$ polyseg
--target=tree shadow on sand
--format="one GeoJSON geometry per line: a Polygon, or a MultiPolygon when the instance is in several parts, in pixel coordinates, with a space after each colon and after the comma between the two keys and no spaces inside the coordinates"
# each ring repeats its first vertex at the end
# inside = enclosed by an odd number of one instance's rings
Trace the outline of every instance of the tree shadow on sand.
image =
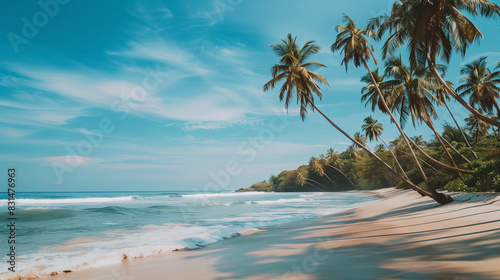
{"type": "MultiPolygon", "coordinates": [[[[464,225],[413,231],[409,230],[403,234],[376,234],[377,228],[339,233],[333,229],[355,224],[376,225],[375,221],[384,218],[417,217],[426,217],[429,213],[419,213],[436,207],[435,203],[427,201],[420,201],[372,217],[356,219],[353,210],[343,212],[323,218],[308,220],[297,223],[280,225],[251,235],[227,240],[207,248],[195,256],[190,256],[186,258],[200,258],[217,259],[212,268],[216,271],[228,276],[215,278],[219,280],[238,279],[359,279],[490,279],[486,272],[482,274],[473,274],[451,269],[437,269],[432,263],[446,261],[480,261],[500,256],[500,220],[495,220],[464,225]],[[483,230],[473,228],[492,223],[499,223],[499,228],[483,230]],[[452,229],[471,228],[472,233],[453,234],[452,229]],[[432,237],[423,239],[413,238],[425,233],[432,237]],[[303,243],[308,245],[302,248],[295,245],[303,243]],[[358,237],[361,232],[370,235],[358,237]],[[384,242],[377,242],[378,238],[384,238],[384,242]],[[343,242],[352,239],[355,243],[343,242]],[[312,230],[317,236],[310,236],[312,230]]],[[[477,214],[465,214],[457,218],[464,217],[471,218],[475,215],[490,214],[497,211],[484,211],[477,214]]],[[[464,204],[464,209],[477,206],[464,204]]]]}

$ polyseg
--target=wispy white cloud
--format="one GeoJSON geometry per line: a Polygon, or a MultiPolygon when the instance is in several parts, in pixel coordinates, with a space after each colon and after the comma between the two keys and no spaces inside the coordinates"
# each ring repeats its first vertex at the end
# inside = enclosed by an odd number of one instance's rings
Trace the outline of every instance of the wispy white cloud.
{"type": "Polygon", "coordinates": [[[9,127],[5,127],[0,130],[0,135],[7,138],[23,138],[31,135],[37,131],[35,130],[21,129],[9,127]]]}
{"type": "Polygon", "coordinates": [[[246,120],[224,121],[202,122],[191,122],[185,123],[182,129],[187,131],[198,130],[214,130],[218,129],[229,128],[239,125],[255,125],[259,122],[257,120],[253,120],[245,119],[246,120]]]}
{"type": "Polygon", "coordinates": [[[51,164],[56,163],[73,167],[77,167],[86,165],[100,162],[102,160],[97,158],[93,158],[76,155],[67,155],[65,156],[60,156],[48,157],[44,159],[47,163],[51,164]]]}
{"type": "Polygon", "coordinates": [[[182,48],[175,44],[157,39],[153,40],[133,41],[128,43],[128,48],[122,51],[114,52],[107,52],[111,55],[131,58],[136,59],[149,60],[162,63],[166,65],[175,66],[177,71],[180,71],[186,73],[200,75],[206,75],[212,72],[212,71],[204,66],[200,60],[198,60],[194,54],[182,48]]]}
{"type": "Polygon", "coordinates": [[[18,86],[24,82],[25,82],[24,79],[11,75],[2,75],[4,74],[0,75],[0,86],[7,87],[14,87],[18,86]]]}
{"type": "Polygon", "coordinates": [[[224,20],[228,13],[230,13],[244,1],[237,0],[239,1],[219,1],[207,2],[210,3],[208,6],[201,7],[201,9],[196,12],[191,14],[190,18],[198,22],[202,22],[198,25],[203,26],[212,26],[224,20]]]}
{"type": "Polygon", "coordinates": [[[55,105],[52,101],[47,102],[45,98],[40,99],[35,97],[33,100],[21,102],[17,101],[4,100],[0,99],[0,107],[4,107],[3,110],[4,114],[0,115],[0,122],[5,123],[15,124],[39,127],[48,127],[59,126],[65,124],[70,120],[85,115],[83,106],[68,107],[64,105],[60,106],[55,105]]]}
{"type": "MultiPolygon", "coordinates": [[[[18,67],[19,72],[35,80],[34,86],[41,90],[57,93],[63,97],[71,99],[75,102],[73,106],[83,106],[79,102],[86,105],[108,109],[114,101],[124,102],[123,106],[130,105],[131,113],[144,114],[150,114],[164,118],[191,122],[202,121],[226,121],[242,119],[247,110],[243,107],[238,105],[245,105],[245,101],[240,96],[217,87],[215,92],[208,94],[173,98],[155,97],[156,92],[151,92],[142,102],[127,104],[131,100],[124,98],[131,95],[133,89],[136,85],[131,82],[111,79],[107,80],[95,76],[77,72],[59,71],[33,71],[18,67]]],[[[72,108],[61,109],[58,113],[42,111],[35,114],[39,120],[55,124],[63,124],[68,120],[75,117],[74,111],[71,115],[63,112],[73,112],[72,108]]],[[[33,105],[27,105],[10,101],[0,101],[0,105],[8,106],[26,110],[37,108],[33,105]]]]}

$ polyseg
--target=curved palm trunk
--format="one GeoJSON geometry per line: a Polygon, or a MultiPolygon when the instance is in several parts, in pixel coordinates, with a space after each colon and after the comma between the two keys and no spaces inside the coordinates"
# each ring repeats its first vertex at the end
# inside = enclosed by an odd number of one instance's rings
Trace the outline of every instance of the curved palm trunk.
{"type": "Polygon", "coordinates": [[[476,160],[477,159],[478,159],[477,155],[471,146],[464,132],[460,126],[455,118],[453,113],[452,113],[445,100],[443,100],[443,102],[449,113],[455,123],[467,145],[471,150],[476,160]]]}
{"type": "Polygon", "coordinates": [[[384,108],[389,115],[403,137],[407,146],[408,146],[412,155],[412,157],[416,164],[418,168],[427,187],[431,192],[435,189],[431,187],[429,183],[426,175],[420,163],[417,158],[413,149],[408,140],[406,135],[397,121],[389,108],[381,91],[370,69],[365,60],[363,60],[363,63],[365,67],[368,71],[371,78],[375,86],[380,99],[382,102],[384,108]]]}
{"type": "Polygon", "coordinates": [[[462,173],[473,174],[475,173],[473,171],[465,170],[460,168],[456,168],[443,163],[435,159],[424,151],[421,147],[416,144],[413,140],[409,139],[410,143],[412,143],[417,149],[420,152],[429,159],[433,162],[447,169],[460,172],[462,173]]]}
{"type": "MultiPolygon", "coordinates": [[[[426,166],[432,169],[433,170],[438,173],[444,174],[444,173],[438,170],[434,167],[428,163],[423,159],[419,157],[417,157],[419,160],[421,162],[426,166]]],[[[400,149],[396,149],[398,150],[402,153],[407,154],[405,155],[410,155],[411,157],[411,154],[404,151],[400,149]]]]}
{"type": "Polygon", "coordinates": [[[318,185],[322,187],[320,188],[316,186],[311,183],[307,182],[311,185],[318,189],[323,191],[327,191],[327,190],[323,185],[316,181],[308,178],[305,178],[306,181],[310,181],[313,182],[318,185]]]}
{"type": "Polygon", "coordinates": [[[385,145],[388,149],[388,150],[392,155],[397,165],[402,173],[405,177],[405,178],[409,180],[409,179],[406,173],[400,164],[400,163],[395,155],[386,142],[380,138],[379,138],[385,145]]]}
{"type": "MultiPolygon", "coordinates": [[[[446,147],[443,141],[442,140],[441,136],[435,129],[431,121],[427,121],[429,122],[425,122],[434,133],[440,144],[450,160],[454,167],[458,169],[458,167],[455,162],[453,158],[446,147]]],[[[456,171],[461,178],[462,176],[462,174],[458,171],[456,171]]]]}
{"type": "Polygon", "coordinates": [[[456,149],[456,148],[443,137],[441,139],[457,154],[463,159],[467,162],[470,163],[472,162],[468,159],[457,150],[456,149]]]}
{"type": "Polygon", "coordinates": [[[334,187],[335,185],[334,183],[329,176],[325,173],[324,176],[327,177],[327,178],[331,183],[334,187]]]}
{"type": "Polygon", "coordinates": [[[332,168],[342,174],[349,182],[355,189],[357,189],[355,184],[351,181],[343,171],[338,168],[335,167],[329,164],[327,165],[332,168]]]}
{"type": "Polygon", "coordinates": [[[307,100],[313,107],[316,110],[336,129],[350,140],[357,144],[370,154],[376,159],[386,168],[394,175],[404,182],[408,186],[422,195],[429,196],[437,202],[443,205],[449,203],[453,202],[453,198],[445,194],[439,193],[432,189],[430,191],[422,189],[409,180],[408,180],[398,173],[379,157],[368,149],[363,145],[353,138],[343,130],[339,127],[329,118],[311,101],[307,95],[305,97],[307,100]]]}
{"type": "Polygon", "coordinates": [[[322,191],[326,191],[326,190],[319,188],[315,185],[309,182],[306,182],[306,184],[308,184],[313,187],[317,189],[322,191]]]}
{"type": "Polygon", "coordinates": [[[428,61],[430,65],[432,70],[441,83],[452,97],[473,114],[479,119],[489,124],[498,127],[496,128],[500,128],[500,122],[498,122],[492,119],[485,116],[472,106],[464,100],[446,83],[435,66],[432,62],[428,56],[428,61]]]}

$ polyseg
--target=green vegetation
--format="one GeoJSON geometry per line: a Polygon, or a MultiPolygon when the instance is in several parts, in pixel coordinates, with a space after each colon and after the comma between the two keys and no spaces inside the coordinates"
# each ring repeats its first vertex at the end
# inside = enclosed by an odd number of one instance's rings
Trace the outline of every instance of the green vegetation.
{"type": "Polygon", "coordinates": [[[489,1],[437,1],[399,0],[394,3],[390,14],[371,19],[366,28],[360,29],[352,19],[344,14],[345,24],[336,26],[338,34],[331,48],[332,52],[338,52],[343,56],[342,63],[348,69],[349,64],[367,69],[367,75],[360,79],[367,84],[361,91],[361,100],[371,107],[372,111],[379,110],[390,117],[391,122],[400,131],[400,136],[388,144],[381,140],[382,125],[370,117],[365,118],[362,129],[364,133],[348,134],[316,106],[314,97],[324,97],[318,84],[329,86],[327,78],[310,70],[326,67],[323,63],[308,61],[311,56],[319,52],[320,48],[310,40],[300,47],[290,33],[280,44],[270,45],[280,61],[271,68],[272,79],[264,85],[264,92],[280,87],[279,97],[287,109],[294,98],[300,106],[300,116],[304,119],[309,110],[318,112],[337,130],[354,143],[339,155],[330,149],[326,156],[312,157],[307,165],[270,177],[269,182],[256,184],[252,189],[283,191],[320,190],[370,189],[390,186],[407,187],[442,204],[454,201],[450,196],[437,192],[439,188],[471,190],[496,190],[498,183],[498,135],[500,110],[498,106],[500,73],[487,68],[486,58],[481,58],[464,66],[461,72],[464,77],[459,81],[461,85],[455,90],[452,82],[443,79],[447,66],[438,64],[438,58],[448,64],[454,50],[464,57],[470,44],[482,38],[481,32],[467,16],[471,14],[492,17],[500,15],[500,6],[489,1]],[[434,139],[428,143],[418,136],[410,138],[404,131],[404,126],[409,117],[415,127],[424,124],[434,132],[434,139]],[[445,106],[457,125],[456,129],[446,124],[443,134],[438,134],[434,123],[438,118],[435,106],[445,106]],[[454,99],[471,113],[466,120],[468,136],[460,127],[447,103],[454,99]],[[379,64],[371,40],[379,41],[385,39],[382,50],[385,67],[382,75],[379,69],[371,70],[369,63],[379,64]],[[409,53],[408,66],[398,50],[407,45],[409,53]],[[373,152],[367,145],[367,138],[371,141],[381,141],[373,152]],[[475,139],[472,146],[468,138],[475,139]],[[480,143],[488,140],[487,146],[480,143]],[[462,98],[469,97],[469,103],[462,98]],[[488,134],[491,129],[494,135],[488,134]]]}
{"type": "MultiPolygon", "coordinates": [[[[241,190],[252,191],[275,191],[279,192],[312,191],[330,191],[369,190],[390,187],[407,188],[405,184],[380,164],[365,151],[351,145],[345,151],[338,153],[329,148],[326,154],[311,158],[307,165],[303,165],[295,170],[283,171],[279,174],[271,176],[267,181],[257,183],[248,188],[241,190]]],[[[474,150],[480,159],[471,161],[467,158],[472,158],[473,154],[471,149],[467,145],[458,128],[445,124],[443,133],[439,136],[452,145],[454,149],[449,148],[449,153],[456,158],[457,163],[461,168],[473,171],[473,174],[465,174],[461,177],[455,172],[451,172],[446,168],[428,160],[424,160],[425,156],[422,152],[417,152],[417,156],[421,162],[430,184],[437,189],[443,188],[450,191],[475,192],[483,192],[500,191],[500,139],[497,131],[491,130],[476,143],[472,141],[474,150]],[[463,157],[458,156],[460,152],[463,157]]],[[[401,168],[408,178],[419,185],[425,184],[416,167],[412,162],[409,153],[399,137],[386,146],[382,145],[375,153],[395,169],[401,168]]],[[[428,142],[424,141],[421,136],[413,136],[413,141],[419,144],[425,153],[439,161],[446,162],[448,157],[435,137],[428,142]]],[[[374,140],[370,136],[374,130],[367,129],[366,123],[375,123],[376,131],[382,131],[382,125],[370,116],[366,118],[363,127],[367,134],[367,138],[374,140]]],[[[381,141],[379,132],[377,138],[381,141]]]]}

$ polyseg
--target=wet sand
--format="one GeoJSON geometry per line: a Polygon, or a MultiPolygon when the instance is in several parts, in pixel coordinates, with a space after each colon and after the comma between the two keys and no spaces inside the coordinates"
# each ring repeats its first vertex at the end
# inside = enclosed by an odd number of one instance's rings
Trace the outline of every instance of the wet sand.
{"type": "Polygon", "coordinates": [[[198,250],[174,252],[155,257],[123,261],[120,265],[77,271],[53,277],[49,279],[68,280],[108,279],[123,280],[169,279],[299,279],[303,280],[326,279],[500,279],[500,197],[494,194],[452,194],[457,202],[442,206],[411,191],[385,189],[372,192],[385,198],[374,204],[336,214],[270,227],[216,243],[198,250]]]}

